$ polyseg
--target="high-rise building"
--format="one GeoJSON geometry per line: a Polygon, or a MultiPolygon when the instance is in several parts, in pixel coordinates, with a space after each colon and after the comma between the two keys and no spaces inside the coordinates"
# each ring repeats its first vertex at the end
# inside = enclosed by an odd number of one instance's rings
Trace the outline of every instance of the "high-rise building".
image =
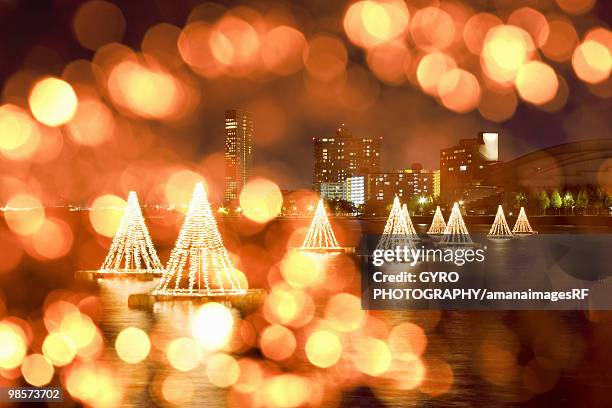
{"type": "Polygon", "coordinates": [[[225,115],[225,200],[227,202],[237,199],[242,189],[245,185],[249,177],[252,165],[253,153],[253,122],[249,113],[243,110],[226,110],[225,115]]]}
{"type": "Polygon", "coordinates": [[[387,202],[391,202],[396,195],[404,202],[415,196],[424,196],[426,197],[436,195],[436,178],[438,178],[439,170],[424,170],[420,163],[414,163],[410,169],[405,169],[373,173],[368,175],[366,199],[387,202]]]}
{"type": "Polygon", "coordinates": [[[476,139],[460,139],[459,145],[440,150],[440,179],[441,195],[443,199],[449,202],[467,198],[470,194],[480,196],[478,192],[481,188],[481,181],[486,172],[491,170],[494,165],[498,164],[498,133],[480,133],[476,139]]]}
{"type": "Polygon", "coordinates": [[[350,176],[366,174],[372,172],[378,172],[380,167],[380,153],[382,137],[366,138],[354,136],[342,124],[337,130],[335,136],[329,137],[313,138],[314,148],[314,166],[313,189],[324,197],[331,192],[337,197],[337,186],[344,188],[346,180],[350,176]]]}

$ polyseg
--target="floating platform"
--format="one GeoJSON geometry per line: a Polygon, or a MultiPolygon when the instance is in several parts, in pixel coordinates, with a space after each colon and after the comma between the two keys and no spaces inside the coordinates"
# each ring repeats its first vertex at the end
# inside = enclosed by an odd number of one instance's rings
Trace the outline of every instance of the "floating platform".
{"type": "Polygon", "coordinates": [[[507,241],[515,239],[515,236],[513,235],[487,235],[487,239],[491,240],[492,241],[507,241]]]}
{"type": "Polygon", "coordinates": [[[75,272],[75,279],[94,281],[100,279],[124,279],[129,280],[150,281],[159,278],[163,275],[164,271],[157,270],[153,271],[138,270],[127,272],[106,272],[98,270],[83,270],[75,272]]]}
{"type": "Polygon", "coordinates": [[[220,293],[209,294],[179,295],[175,296],[167,295],[154,295],[150,293],[133,294],[128,296],[128,307],[135,309],[140,309],[151,310],[156,302],[167,302],[188,301],[201,304],[212,302],[228,304],[232,307],[238,310],[244,315],[250,314],[258,309],[264,303],[267,293],[264,289],[247,289],[244,293],[236,294],[226,294],[220,293]]]}
{"type": "Polygon", "coordinates": [[[534,231],[530,233],[513,233],[513,235],[520,238],[525,237],[534,236],[532,235],[536,235],[539,233],[536,231],[534,231]]]}

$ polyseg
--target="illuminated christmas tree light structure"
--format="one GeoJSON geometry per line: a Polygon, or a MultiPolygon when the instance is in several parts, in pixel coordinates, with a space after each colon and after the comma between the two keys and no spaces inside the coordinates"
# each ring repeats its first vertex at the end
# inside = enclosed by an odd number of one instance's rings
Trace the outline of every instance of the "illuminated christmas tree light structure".
{"type": "Polygon", "coordinates": [[[494,221],[492,225],[488,234],[489,238],[499,238],[506,239],[512,237],[512,233],[506,221],[503,209],[501,205],[499,205],[494,221]]]}
{"type": "Polygon", "coordinates": [[[446,223],[442,214],[441,210],[439,206],[437,206],[431,225],[428,231],[428,234],[433,235],[439,235],[443,234],[446,228],[446,223]]]}
{"type": "Polygon", "coordinates": [[[521,207],[518,217],[512,230],[512,233],[518,235],[530,235],[537,234],[537,232],[533,230],[529,222],[525,212],[524,207],[521,207]]]}
{"type": "Polygon", "coordinates": [[[403,204],[402,208],[402,212],[405,219],[406,219],[406,223],[408,228],[408,233],[413,241],[420,241],[420,239],[417,233],[410,216],[406,204],[403,204]]]}
{"type": "Polygon", "coordinates": [[[459,206],[456,201],[453,206],[452,211],[440,242],[441,245],[457,246],[466,245],[474,245],[461,214],[459,206]]]}
{"type": "Polygon", "coordinates": [[[150,274],[154,275],[163,273],[163,267],[157,255],[144,220],[136,193],[132,190],[128,196],[127,205],[118,229],[114,237],[107,255],[101,267],[97,272],[101,274],[150,274]]]}
{"type": "Polygon", "coordinates": [[[336,239],[325,211],[323,199],[320,199],[316,209],[309,229],[300,250],[315,252],[341,252],[344,250],[339,245],[336,239]]]}
{"type": "Polygon", "coordinates": [[[166,271],[163,275],[157,287],[151,294],[155,295],[180,296],[208,296],[242,294],[246,292],[242,287],[239,279],[229,258],[229,254],[225,248],[202,183],[196,184],[184,222],[169,260],[166,266],[166,271]]]}
{"type": "Polygon", "coordinates": [[[404,212],[400,204],[399,198],[396,195],[388,218],[381,237],[376,249],[394,249],[398,247],[406,247],[416,249],[413,242],[412,234],[406,220],[404,212]]]}

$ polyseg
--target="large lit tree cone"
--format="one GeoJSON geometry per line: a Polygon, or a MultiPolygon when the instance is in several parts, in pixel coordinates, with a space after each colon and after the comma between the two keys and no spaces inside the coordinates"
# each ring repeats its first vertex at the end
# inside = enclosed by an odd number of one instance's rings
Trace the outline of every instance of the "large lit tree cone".
{"type": "Polygon", "coordinates": [[[300,250],[303,250],[315,252],[339,252],[343,251],[343,248],[339,246],[326,213],[324,203],[320,198],[309,229],[300,250]]]}
{"type": "Polygon", "coordinates": [[[460,211],[459,205],[455,201],[449,219],[440,242],[441,245],[457,246],[466,245],[473,245],[473,242],[467,228],[460,211]]]}
{"type": "Polygon", "coordinates": [[[501,205],[499,205],[494,221],[489,231],[488,236],[492,238],[512,238],[512,233],[506,221],[503,209],[501,205]]]}
{"type": "Polygon", "coordinates": [[[402,208],[402,212],[406,220],[406,222],[408,229],[408,234],[411,235],[411,239],[414,241],[420,241],[420,238],[417,233],[412,221],[406,204],[403,204],[402,208]]]}
{"type": "Polygon", "coordinates": [[[144,220],[136,193],[132,190],[128,196],[127,205],[118,229],[113,239],[108,253],[101,267],[97,272],[109,274],[135,274],[140,273],[161,274],[163,271],[163,267],[157,255],[144,220]]]}
{"type": "Polygon", "coordinates": [[[520,210],[519,215],[512,230],[512,233],[518,235],[528,235],[537,234],[537,232],[533,230],[529,222],[525,212],[524,207],[521,207],[520,210]]]}
{"type": "Polygon", "coordinates": [[[381,237],[376,249],[394,249],[397,247],[407,247],[411,249],[416,249],[412,238],[412,234],[409,227],[404,213],[400,204],[399,198],[396,195],[381,237]]]}
{"type": "Polygon", "coordinates": [[[170,258],[166,266],[166,270],[153,294],[154,295],[185,296],[206,296],[236,294],[244,294],[246,290],[231,262],[215,220],[202,181],[196,185],[185,219],[174,248],[171,253],[170,258]]]}
{"type": "Polygon", "coordinates": [[[442,214],[441,210],[439,206],[437,206],[432,222],[428,231],[428,234],[433,235],[439,235],[443,234],[446,228],[446,223],[442,214]]]}

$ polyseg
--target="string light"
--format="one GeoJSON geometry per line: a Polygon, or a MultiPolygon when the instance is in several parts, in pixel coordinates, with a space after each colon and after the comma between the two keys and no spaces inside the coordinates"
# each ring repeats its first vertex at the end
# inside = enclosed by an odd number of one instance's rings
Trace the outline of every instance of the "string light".
{"type": "Polygon", "coordinates": [[[529,222],[525,212],[524,207],[521,207],[519,215],[513,228],[512,233],[520,235],[536,234],[537,232],[533,230],[529,222]]]}
{"type": "Polygon", "coordinates": [[[175,245],[172,251],[164,273],[157,287],[153,292],[154,295],[184,296],[221,295],[245,293],[229,258],[229,254],[224,246],[209,202],[205,192],[203,182],[198,182],[195,187],[184,222],[175,245]],[[184,270],[187,265],[187,277],[184,276],[184,270]],[[214,275],[214,279],[210,279],[210,275],[214,275]]]}
{"type": "Polygon", "coordinates": [[[406,220],[407,225],[408,229],[408,234],[411,235],[411,239],[415,241],[420,241],[420,239],[417,233],[410,216],[406,204],[403,204],[402,209],[403,214],[406,220]]]}
{"type": "Polygon", "coordinates": [[[140,272],[155,273],[163,272],[163,267],[157,255],[144,220],[136,193],[131,190],[128,195],[127,205],[118,229],[114,237],[107,255],[99,271],[102,273],[129,273],[140,272]]]}
{"type": "Polygon", "coordinates": [[[339,245],[336,239],[328,219],[322,198],[320,199],[317,206],[315,213],[308,232],[300,249],[309,250],[336,250],[340,249],[339,245]]]}
{"type": "Polygon", "coordinates": [[[453,245],[468,245],[473,243],[461,214],[458,203],[455,202],[445,230],[440,244],[453,245]]]}
{"type": "Polygon", "coordinates": [[[431,225],[427,233],[433,235],[438,235],[443,234],[446,228],[446,223],[442,214],[441,210],[439,206],[437,206],[431,225]]]}
{"type": "Polygon", "coordinates": [[[405,215],[400,204],[399,198],[395,196],[394,201],[380,240],[376,249],[394,249],[398,247],[407,247],[412,249],[416,249],[412,239],[412,234],[409,229],[405,215]]]}
{"type": "Polygon", "coordinates": [[[487,236],[496,237],[508,237],[513,235],[506,221],[503,209],[499,204],[496,216],[489,232],[487,236]]]}

